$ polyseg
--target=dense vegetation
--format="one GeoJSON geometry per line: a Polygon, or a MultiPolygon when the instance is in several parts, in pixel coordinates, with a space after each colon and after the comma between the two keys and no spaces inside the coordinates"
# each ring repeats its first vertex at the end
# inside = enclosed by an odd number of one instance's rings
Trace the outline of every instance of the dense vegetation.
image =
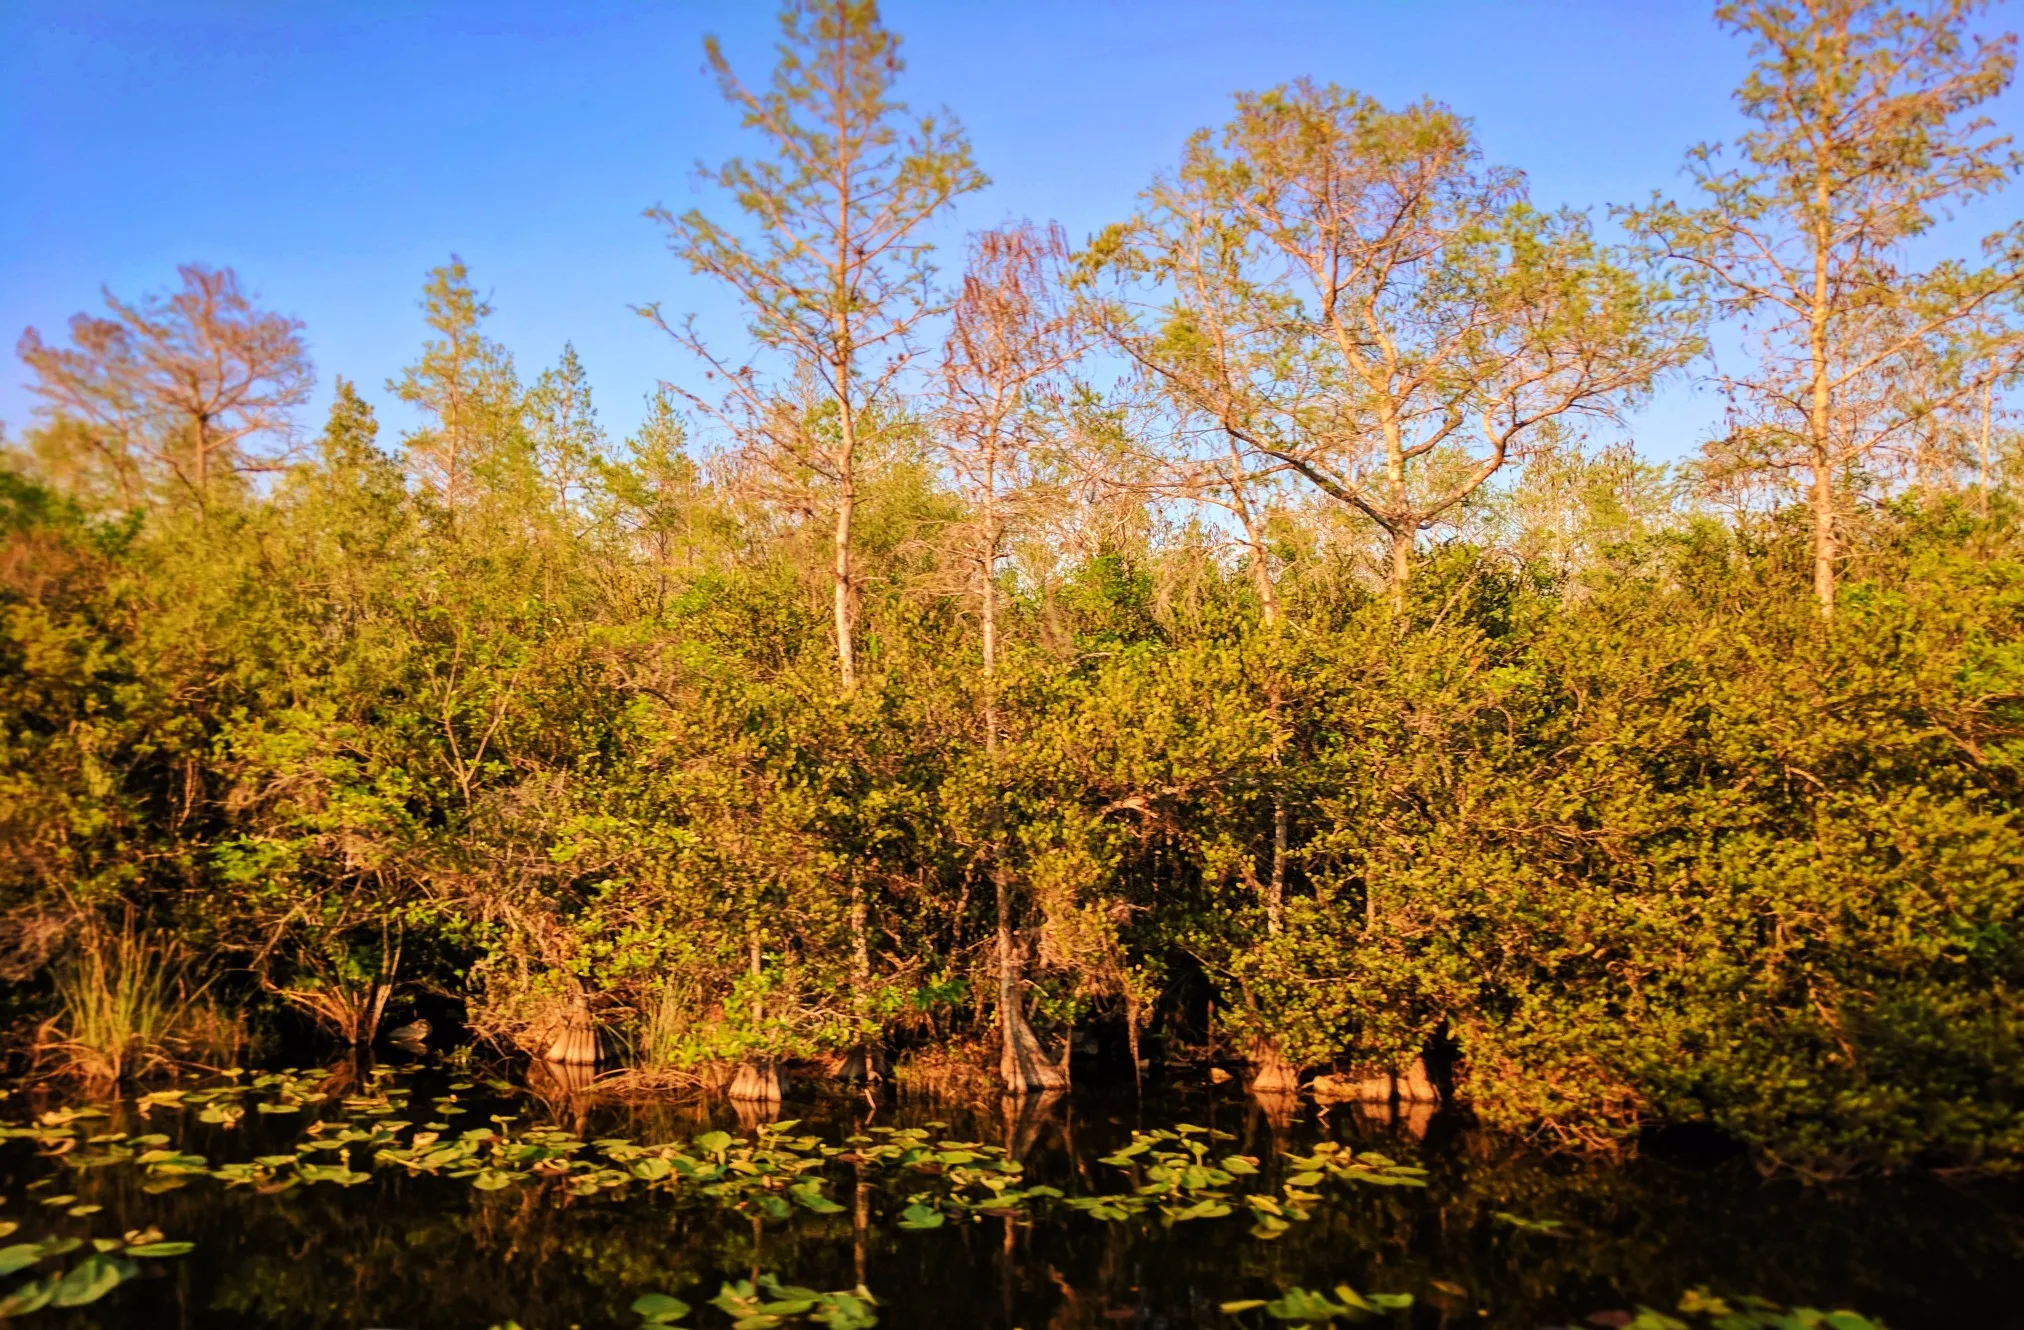
{"type": "Polygon", "coordinates": [[[20,349],[47,409],[0,471],[0,963],[41,1052],[118,1077],[297,1013],[361,1043],[418,994],[457,999],[477,1035],[539,1049],[585,1020],[669,1073],[738,1066],[762,1093],[784,1058],[862,1069],[921,1048],[971,1047],[1019,1090],[1049,1083],[1076,1024],[1246,1057],[1267,1084],[1300,1068],[1401,1069],[1430,1046],[1453,1052],[1456,1092],[1486,1121],[1602,1144],[1660,1122],[1709,1122],[1776,1158],[2000,1157],[2023,1148],[2024,560],[2006,396],[2019,372],[2020,235],[1914,270],[1940,212],[2003,183],[2016,165],[1974,110],[2010,83],[2013,40],[1975,38],[1976,4],[1765,3],[1720,11],[1755,47],[1745,140],[1689,159],[1694,198],[1594,217],[1534,206],[1520,174],[1483,163],[1465,121],[1432,102],[1398,109],[1306,82],[1240,99],[1229,126],[1197,136],[1132,217],[1074,251],[1058,230],[1021,224],[973,236],[961,278],[939,286],[926,237],[981,176],[954,121],[915,122],[891,98],[898,48],[869,3],[794,4],[771,85],[753,90],[710,55],[767,156],[724,166],[725,214],[660,215],[678,257],[747,302],[750,362],[667,322],[704,369],[623,442],[604,435],[575,353],[525,382],[460,262],[429,276],[429,341],[391,391],[426,423],[392,440],[345,380],[313,446],[289,446],[311,379],[295,322],[256,308],[229,271],[190,266],[177,293],[74,320],[67,348],[28,332],[20,349]],[[1666,375],[1709,374],[1708,332],[1749,341],[1722,433],[1691,466],[1656,467],[1615,438],[1617,415],[1666,375]]]}

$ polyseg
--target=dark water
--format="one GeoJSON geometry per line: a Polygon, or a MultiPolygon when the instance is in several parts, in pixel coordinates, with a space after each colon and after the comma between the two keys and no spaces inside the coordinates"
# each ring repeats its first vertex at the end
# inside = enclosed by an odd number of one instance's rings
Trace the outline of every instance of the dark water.
{"type": "MultiPolygon", "coordinates": [[[[1231,1087],[1077,1094],[1022,1114],[840,1097],[787,1103],[802,1131],[838,1141],[868,1126],[931,1125],[936,1137],[998,1144],[1025,1164],[1024,1183],[1046,1183],[1072,1196],[1128,1189],[1124,1171],[1098,1161],[1141,1130],[1188,1122],[1231,1134],[1223,1148],[1260,1157],[1263,1182],[1279,1180],[1284,1156],[1328,1139],[1426,1168],[1428,1186],[1338,1189],[1276,1241],[1249,1237],[1246,1213],[1165,1225],[1156,1214],[1110,1224],[1052,1202],[1019,1219],[983,1218],[915,1232],[894,1225],[917,1178],[882,1172],[860,1191],[851,1163],[824,1165],[839,1212],[756,1219],[661,1192],[569,1196],[559,1179],[527,1179],[497,1191],[381,1165],[359,1185],[310,1184],[272,1195],[195,1174],[168,1191],[133,1164],[76,1168],[90,1147],[50,1160],[28,1139],[0,1143],[0,1214],[22,1225],[6,1242],[69,1234],[88,1239],[151,1226],[198,1246],[178,1259],[141,1262],[142,1274],[87,1309],[37,1311],[9,1325],[129,1327],[490,1327],[512,1321],[529,1330],[639,1325],[629,1306],[643,1292],[673,1293],[698,1307],[682,1325],[725,1327],[731,1318],[705,1305],[725,1281],[765,1272],[814,1289],[870,1288],[885,1327],[1175,1327],[1277,1324],[1218,1311],[1224,1300],[1273,1297],[1291,1286],[1414,1294],[1415,1306],[1379,1321],[1417,1327],[1566,1325],[1641,1302],[1668,1309],[1693,1285],[1822,1307],[1853,1307],[1898,1329],[2024,1326],[2024,1199],[2015,1183],[1908,1175],[1821,1186],[1760,1178],[1747,1162],[1643,1158],[1616,1164],[1553,1158],[1449,1122],[1377,1123],[1343,1107],[1323,1115],[1309,1102],[1278,1122],[1231,1087]],[[101,1210],[79,1218],[40,1202],[59,1190],[101,1210]],[[1559,1224],[1549,1234],[1500,1215],[1559,1224]]],[[[751,1128],[726,1105],[595,1106],[550,1085],[546,1096],[480,1088],[465,1093],[460,1126],[511,1115],[510,1130],[551,1123],[583,1137],[656,1142],[751,1128]]],[[[235,1125],[201,1123],[193,1107],[137,1116],[130,1099],[80,1134],[167,1133],[174,1149],[220,1164],[290,1150],[309,1120],[336,1103],[285,1116],[248,1111],[235,1125]]],[[[0,1118],[23,1123],[54,1102],[19,1093],[0,1105],[0,1118]]],[[[454,1078],[426,1068],[403,1079],[418,1103],[454,1078]]]]}

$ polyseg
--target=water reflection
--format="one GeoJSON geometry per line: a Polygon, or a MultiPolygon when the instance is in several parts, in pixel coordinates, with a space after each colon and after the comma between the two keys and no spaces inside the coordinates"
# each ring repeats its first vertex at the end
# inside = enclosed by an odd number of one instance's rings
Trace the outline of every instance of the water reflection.
{"type": "Polygon", "coordinates": [[[1043,1130],[1051,1127],[1060,1133],[1062,1148],[1072,1154],[1073,1149],[1067,1122],[1066,1107],[1068,1096],[1065,1090],[1051,1089],[1036,1094],[1021,1096],[1004,1096],[999,1105],[1004,1124],[1001,1143],[1009,1156],[1024,1162],[1039,1143],[1043,1130]]]}
{"type": "MultiPolygon", "coordinates": [[[[460,1180],[381,1169],[359,1187],[309,1186],[268,1194],[203,1178],[161,1190],[132,1168],[90,1169],[63,1184],[105,1211],[88,1222],[111,1232],[150,1224],[200,1245],[183,1263],[92,1308],[92,1324],[114,1327],[485,1326],[514,1320],[531,1330],[630,1324],[629,1301],[649,1289],[705,1304],[721,1280],[770,1273],[817,1288],[871,1287],[881,1298],[883,1327],[1229,1326],[1217,1304],[1298,1285],[1412,1292],[1420,1301],[1402,1325],[1526,1327],[1579,1322],[1588,1312],[1640,1300],[1664,1306],[1694,1283],[1797,1301],[1861,1306],[1899,1328],[2006,1325],[2023,1289],[2018,1194],[2014,1183],[1953,1184],[1928,1176],[1870,1179],[1831,1189],[1760,1179],[1742,1159],[1705,1165],[1651,1158],[1621,1164],[1543,1157],[1419,1105],[1315,1105],[1204,1086],[1140,1099],[1082,1092],[963,1106],[845,1096],[777,1105],[704,1100],[610,1103],[586,1068],[541,1067],[501,1098],[466,1088],[446,1120],[461,1129],[497,1114],[598,1139],[671,1140],[796,1117],[834,1142],[874,1126],[932,1126],[937,1137],[1002,1145],[1035,1182],[1075,1195],[1123,1190],[1126,1178],[1102,1160],[1139,1130],[1187,1121],[1231,1134],[1230,1149],[1266,1160],[1328,1140],[1418,1161],[1431,1171],[1428,1188],[1342,1192],[1275,1242],[1246,1237],[1244,1219],[1104,1223],[1058,1207],[910,1233],[893,1224],[913,1185],[908,1178],[840,1160],[828,1169],[839,1212],[765,1219],[648,1195],[579,1197],[540,1179],[485,1193],[460,1180]],[[1557,1232],[1527,1230],[1511,1218],[1560,1220],[1557,1232]]],[[[105,1131],[170,1131],[178,1147],[223,1162],[277,1148],[301,1126],[251,1113],[230,1126],[158,1110],[144,1123],[128,1105],[105,1131]]],[[[49,1170],[24,1140],[0,1148],[0,1209],[32,1238],[57,1228],[25,1185],[49,1170]]],[[[368,1083],[371,1066],[347,1059],[322,1075],[324,1092],[341,1097],[368,1083]]],[[[414,1118],[455,1082],[434,1071],[417,1078],[414,1118]]],[[[712,1310],[691,1324],[722,1325],[712,1310]]]]}
{"type": "Polygon", "coordinates": [[[736,1128],[740,1133],[748,1135],[755,1133],[761,1126],[783,1120],[784,1114],[781,1099],[755,1100],[741,1098],[728,1101],[735,1118],[736,1128]]]}

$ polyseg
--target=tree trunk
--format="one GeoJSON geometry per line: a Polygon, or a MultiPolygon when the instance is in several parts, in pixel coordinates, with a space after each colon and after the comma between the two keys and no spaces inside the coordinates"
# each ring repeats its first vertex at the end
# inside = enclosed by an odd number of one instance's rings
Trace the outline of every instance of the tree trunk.
{"type": "Polygon", "coordinates": [[[1424,1058],[1413,1059],[1404,1072],[1396,1077],[1396,1090],[1400,1102],[1410,1104],[1430,1104],[1439,1102],[1439,1094],[1431,1080],[1424,1058]]]}
{"type": "Polygon", "coordinates": [[[748,1059],[739,1065],[729,1089],[729,1096],[732,1100],[759,1103],[777,1103],[782,1099],[786,1079],[777,1059],[770,1057],[748,1059]]]}
{"type": "Polygon", "coordinates": [[[867,1270],[872,1191],[871,1184],[864,1178],[864,1165],[861,1160],[854,1166],[858,1177],[854,1187],[853,1218],[853,1262],[857,1288],[866,1287],[868,1280],[867,1270]]]}
{"type": "Polygon", "coordinates": [[[193,466],[197,504],[200,521],[205,517],[208,497],[208,472],[209,452],[202,422],[200,418],[192,424],[193,466]]]}
{"type": "Polygon", "coordinates": [[[984,511],[985,537],[980,569],[981,637],[983,698],[986,752],[995,755],[998,743],[998,720],[995,691],[995,668],[997,649],[997,626],[995,584],[995,567],[1001,541],[995,499],[997,456],[995,438],[986,451],[984,511]]]}
{"type": "Polygon", "coordinates": [[[1144,1064],[1141,1055],[1141,1026],[1142,1014],[1140,1005],[1127,984],[1126,999],[1128,1053],[1133,1067],[1135,1092],[1142,1093],[1143,1083],[1142,1073],[1144,1064]]]}
{"type": "MultiPolygon", "coordinates": [[[[1013,874],[1003,861],[1003,837],[1001,828],[991,870],[995,891],[998,974],[998,1007],[1001,1042],[1000,1074],[1005,1094],[1016,1096],[1058,1091],[1068,1085],[1066,1070],[1047,1058],[1023,1013],[1022,977],[1014,943],[1011,920],[1013,874]]],[[[987,453],[986,546],[980,569],[980,586],[985,740],[986,751],[995,759],[998,748],[998,722],[995,698],[996,627],[995,564],[999,539],[995,500],[996,448],[987,453]]]]}
{"type": "Polygon", "coordinates": [[[579,1004],[566,1015],[561,1027],[544,1056],[545,1061],[566,1065],[594,1066],[598,1060],[598,1040],[595,1025],[584,1008],[579,1004]]]}
{"type": "Polygon", "coordinates": [[[1835,520],[1832,466],[1816,451],[1810,498],[1813,520],[1813,581],[1818,611],[1822,618],[1831,618],[1835,607],[1837,540],[1835,520]]]}
{"type": "Polygon", "coordinates": [[[1410,520],[1402,520],[1401,524],[1390,531],[1390,595],[1393,611],[1403,614],[1407,604],[1407,592],[1410,578],[1415,526],[1410,520]]]}
{"type": "Polygon", "coordinates": [[[1249,1088],[1253,1094],[1264,1096],[1290,1096],[1298,1092],[1298,1069],[1286,1060],[1276,1041],[1260,1037],[1253,1041],[1246,1057],[1253,1070],[1249,1088]]]}
{"type": "Polygon", "coordinates": [[[878,1048],[868,1043],[858,1046],[849,1052],[838,1067],[836,1074],[839,1079],[851,1083],[867,1083],[884,1081],[888,1071],[886,1058],[878,1048]]]}
{"type": "Polygon", "coordinates": [[[999,727],[995,691],[996,622],[995,597],[991,565],[987,562],[983,570],[984,585],[982,589],[981,610],[983,712],[986,752],[996,754],[999,727]]]}
{"type": "Polygon", "coordinates": [[[854,607],[851,585],[852,564],[850,544],[855,502],[854,472],[845,466],[837,504],[833,567],[834,627],[837,638],[839,680],[842,691],[847,694],[854,690],[857,676],[854,648],[854,607]]]}
{"type": "Polygon", "coordinates": [[[390,948],[388,927],[383,919],[380,961],[362,1027],[354,1031],[353,1040],[354,1045],[369,1045],[376,1035],[398,974],[404,929],[397,932],[390,948]]]}
{"type": "MultiPolygon", "coordinates": [[[[1283,930],[1283,909],[1286,863],[1289,840],[1289,817],[1283,793],[1275,789],[1273,800],[1273,848],[1264,904],[1268,936],[1277,937],[1283,930]]],[[[1261,610],[1266,631],[1275,641],[1281,618],[1280,604],[1266,563],[1262,532],[1253,531],[1247,504],[1244,510],[1247,535],[1251,545],[1254,574],[1261,600],[1261,610]]],[[[1282,739],[1279,732],[1283,703],[1278,678],[1274,673],[1268,701],[1274,729],[1272,756],[1276,779],[1283,775],[1282,739]]]]}
{"type": "Polygon", "coordinates": [[[1828,358],[1829,320],[1832,309],[1829,276],[1830,232],[1829,171],[1816,169],[1813,214],[1813,288],[1810,296],[1809,323],[1810,401],[1807,413],[1812,466],[1811,504],[1814,522],[1814,586],[1818,611],[1823,619],[1831,617],[1834,609],[1836,540],[1833,501],[1835,455],[1831,435],[1832,398],[1828,358]]]}
{"type": "Polygon", "coordinates": [[[862,882],[853,874],[849,891],[849,922],[852,952],[852,997],[853,1017],[860,1025],[859,1037],[868,1012],[871,971],[868,930],[868,904],[862,882]]]}
{"type": "Polygon", "coordinates": [[[1984,517],[1988,516],[1989,507],[1988,502],[1991,473],[1992,382],[1985,377],[1982,388],[1979,452],[1978,491],[1981,511],[1984,517]]]}
{"type": "Polygon", "coordinates": [[[1283,795],[1275,794],[1273,812],[1273,850],[1265,905],[1268,936],[1277,937],[1282,933],[1284,924],[1284,904],[1285,874],[1289,843],[1289,816],[1283,795]]]}
{"type": "Polygon", "coordinates": [[[1230,437],[1231,460],[1230,483],[1233,504],[1244,530],[1255,584],[1260,597],[1262,617],[1268,630],[1277,627],[1280,617],[1280,609],[1275,585],[1271,579],[1265,526],[1253,509],[1245,490],[1245,474],[1235,438],[1230,437]]]}
{"type": "Polygon", "coordinates": [[[867,1034],[871,972],[868,931],[868,904],[861,881],[853,877],[850,889],[850,921],[852,953],[852,1015],[856,1025],[855,1042],[838,1071],[841,1079],[851,1082],[874,1082],[883,1080],[885,1072],[884,1059],[867,1034]]]}
{"type": "MultiPolygon", "coordinates": [[[[781,1099],[784,1081],[777,1059],[768,1054],[750,1057],[739,1065],[729,1088],[729,1097],[735,1102],[777,1103],[781,1099]]],[[[763,964],[762,942],[758,928],[754,925],[748,933],[749,973],[756,980],[761,976],[763,964]]],[[[764,1026],[764,999],[756,996],[753,1021],[755,1029],[764,1026]]]]}
{"type": "Polygon", "coordinates": [[[1005,1094],[1019,1096],[1063,1089],[1069,1084],[1064,1069],[1047,1058],[1023,1014],[1020,986],[1021,981],[1010,921],[1011,872],[1001,864],[992,865],[996,891],[998,970],[998,1003],[1001,1044],[1000,1072],[1005,1094]]]}

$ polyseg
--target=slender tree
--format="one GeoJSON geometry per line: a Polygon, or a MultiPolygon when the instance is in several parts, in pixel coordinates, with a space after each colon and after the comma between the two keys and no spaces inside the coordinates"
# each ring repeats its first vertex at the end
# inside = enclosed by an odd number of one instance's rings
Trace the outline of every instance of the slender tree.
{"type": "MultiPolygon", "coordinates": [[[[982,721],[986,754],[995,767],[1001,741],[997,671],[999,650],[999,576],[1009,532],[1043,492],[1033,473],[1032,457],[1044,444],[1044,425],[1054,413],[1054,379],[1079,351],[1079,325],[1063,287],[1069,246],[1059,225],[1042,229],[1028,223],[980,233],[972,240],[969,261],[953,311],[943,360],[943,453],[974,515],[964,542],[976,589],[981,643],[982,721]]],[[[1013,902],[1018,880],[995,804],[988,869],[995,891],[1001,1077],[1008,1092],[1018,1094],[1065,1087],[1065,1072],[1045,1057],[1024,1015],[1021,968],[1013,930],[1013,902]]]]}
{"type": "Polygon", "coordinates": [[[73,316],[70,348],[48,345],[33,327],[24,332],[17,351],[35,376],[29,387],[42,399],[44,412],[83,425],[82,442],[96,453],[127,507],[165,487],[204,508],[223,487],[278,466],[295,408],[306,400],[314,378],[300,335],[301,321],[254,307],[231,268],[180,265],[181,290],[131,303],[103,294],[110,317],[73,316]]]}
{"type": "Polygon", "coordinates": [[[998,576],[1010,532],[1045,489],[1034,473],[1034,456],[1046,446],[1047,426],[1058,415],[1058,375],[1080,351],[1081,333],[1077,315],[1063,295],[1068,246],[1063,229],[1023,223],[975,235],[944,348],[942,453],[976,517],[965,536],[967,560],[974,568],[981,634],[985,742],[995,752],[999,737],[994,681],[998,654],[998,576]]]}
{"type": "Polygon", "coordinates": [[[1984,0],[1933,0],[1900,6],[1866,0],[1748,0],[1719,7],[1719,22],[1750,39],[1756,63],[1735,96],[1752,127],[1731,146],[1701,145],[1689,155],[1686,170],[1701,199],[1697,207],[1660,200],[1626,215],[1630,224],[1699,277],[1721,314],[1739,319],[1758,349],[1751,368],[1717,377],[1736,402],[1729,429],[1709,449],[1718,468],[1802,478],[1813,527],[1813,588],[1820,614],[1832,615],[1841,545],[1836,523],[1852,470],[1881,450],[1910,446],[1937,403],[1927,394],[1898,390],[1924,347],[1965,327],[2024,279],[2024,227],[1991,239],[1986,247],[1996,262],[1979,268],[1951,259],[1924,270],[1912,269],[1907,245],[1930,231],[1948,206],[1990,192],[2016,174],[2019,159],[1976,109],[2010,85],[2015,65],[2015,36],[1985,39],[1968,31],[1984,0]]]}
{"type": "MultiPolygon", "coordinates": [[[[715,402],[691,395],[697,405],[732,423],[762,473],[812,511],[824,511],[831,529],[830,575],[839,690],[848,696],[857,685],[854,525],[865,457],[897,417],[892,391],[914,355],[914,332],[943,307],[933,281],[927,226],[954,199],[985,184],[958,125],[913,117],[891,94],[902,68],[898,38],[884,27],[873,0],[790,0],[781,13],[782,38],[769,87],[759,92],[738,79],[714,37],[705,48],[725,97],[767,145],[770,156],[699,168],[700,177],[728,193],[745,219],[742,233],[694,209],[678,217],[661,207],[648,213],[667,228],[671,250],[695,272],[724,283],[744,304],[755,349],[781,362],[789,386],[768,388],[750,360],[735,364],[710,351],[691,319],[672,329],[655,306],[645,312],[706,364],[725,392],[715,402]]],[[[855,873],[849,887],[854,986],[861,1022],[870,981],[868,901],[855,873]]],[[[746,1078],[745,1090],[765,1098],[776,1081],[763,1074],[746,1078]]],[[[868,1072],[870,1056],[860,1048],[852,1063],[868,1072]]]]}
{"type": "Polygon", "coordinates": [[[617,542],[622,565],[646,572],[654,615],[663,612],[677,579],[694,575],[707,547],[733,540],[710,491],[704,471],[689,454],[687,426],[670,391],[662,387],[650,397],[648,414],[618,459],[593,459],[602,501],[597,527],[617,542]]]}
{"type": "Polygon", "coordinates": [[[426,342],[420,359],[387,385],[397,397],[432,417],[431,424],[404,437],[406,460],[417,485],[452,513],[474,501],[503,452],[518,445],[523,401],[509,353],[483,333],[481,325],[493,310],[471,287],[467,266],[454,255],[449,263],[431,270],[421,303],[429,327],[437,336],[426,342]]]}
{"type": "MultiPolygon", "coordinates": [[[[701,178],[729,193],[746,224],[741,232],[694,209],[679,216],[658,207],[648,213],[667,228],[671,250],[695,272],[726,284],[745,306],[757,350],[775,356],[807,391],[768,389],[751,362],[732,362],[711,351],[690,320],[669,331],[706,363],[726,395],[696,404],[734,422],[742,439],[776,480],[795,489],[817,488],[831,526],[833,614],[839,685],[846,694],[857,684],[853,529],[865,453],[895,415],[886,399],[914,353],[913,333],[942,307],[934,285],[926,227],[952,200],[985,184],[959,126],[927,116],[917,120],[890,94],[902,68],[898,38],[884,27],[872,0],[794,0],[783,8],[777,62],[767,90],[753,90],[738,79],[714,37],[705,48],[724,95],[767,145],[769,157],[700,168],[701,178]]],[[[657,306],[646,313],[667,328],[657,306]]]]}
{"type": "Polygon", "coordinates": [[[555,367],[543,371],[527,394],[526,404],[534,462],[545,480],[557,515],[581,531],[592,520],[591,495],[607,450],[606,436],[598,420],[587,374],[572,344],[566,343],[555,367]]]}

